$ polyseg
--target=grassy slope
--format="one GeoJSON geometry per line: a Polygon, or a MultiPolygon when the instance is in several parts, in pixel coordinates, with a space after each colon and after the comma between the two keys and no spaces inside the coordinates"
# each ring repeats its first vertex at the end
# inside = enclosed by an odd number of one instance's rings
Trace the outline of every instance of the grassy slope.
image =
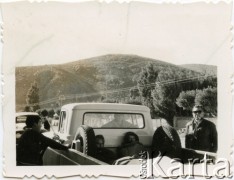
{"type": "MultiPolygon", "coordinates": [[[[122,88],[131,87],[136,85],[135,77],[138,76],[142,68],[146,66],[149,63],[153,63],[159,67],[175,67],[179,70],[185,69],[185,68],[161,61],[153,59],[147,58],[142,57],[134,55],[115,55],[108,55],[91,58],[72,62],[59,65],[50,65],[27,67],[20,67],[16,68],[16,105],[25,104],[25,100],[27,92],[33,82],[36,81],[38,85],[39,89],[39,94],[41,102],[42,101],[53,98],[57,98],[61,95],[93,93],[97,93],[97,97],[101,95],[101,91],[121,89],[122,88]]],[[[91,101],[93,97],[84,99],[82,101],[91,101]]]]}

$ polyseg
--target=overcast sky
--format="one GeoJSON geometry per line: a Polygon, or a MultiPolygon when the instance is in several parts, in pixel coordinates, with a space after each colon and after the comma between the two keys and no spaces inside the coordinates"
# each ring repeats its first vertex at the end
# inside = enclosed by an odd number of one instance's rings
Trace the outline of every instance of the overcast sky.
{"type": "Polygon", "coordinates": [[[7,53],[4,57],[15,61],[16,66],[25,66],[47,64],[58,64],[108,54],[132,54],[165,61],[176,64],[195,64],[193,63],[217,65],[217,61],[221,61],[219,54],[226,43],[230,41],[231,14],[229,13],[231,6],[225,3],[218,4],[220,5],[201,3],[181,5],[165,4],[161,5],[136,2],[128,4],[123,4],[113,3],[109,4],[96,2],[82,3],[35,3],[22,2],[11,4],[11,3],[2,5],[2,12],[4,24],[4,45],[7,50],[12,50],[12,53],[7,53]]]}

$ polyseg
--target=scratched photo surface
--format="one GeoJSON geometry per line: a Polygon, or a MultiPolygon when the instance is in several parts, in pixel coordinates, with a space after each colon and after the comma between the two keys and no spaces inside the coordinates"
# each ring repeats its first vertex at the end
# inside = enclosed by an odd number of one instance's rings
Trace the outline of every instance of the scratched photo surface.
{"type": "Polygon", "coordinates": [[[190,158],[198,160],[193,175],[203,175],[202,164],[205,157],[212,160],[207,176],[218,173],[217,162],[221,158],[225,158],[229,163],[232,143],[231,110],[231,77],[232,73],[231,54],[231,4],[223,2],[215,4],[202,2],[182,4],[161,4],[141,2],[121,3],[115,2],[109,3],[92,1],[76,3],[54,2],[40,3],[18,2],[1,4],[3,23],[3,68],[5,83],[3,88],[4,96],[3,101],[5,176],[18,177],[34,175],[39,178],[44,175],[60,177],[84,175],[104,175],[120,177],[138,176],[142,178],[159,175],[168,177],[180,174],[188,175],[190,167],[190,158]],[[171,161],[176,158],[186,172],[177,171],[174,175],[170,169],[171,161]],[[161,168],[166,171],[159,172],[161,168]]]}

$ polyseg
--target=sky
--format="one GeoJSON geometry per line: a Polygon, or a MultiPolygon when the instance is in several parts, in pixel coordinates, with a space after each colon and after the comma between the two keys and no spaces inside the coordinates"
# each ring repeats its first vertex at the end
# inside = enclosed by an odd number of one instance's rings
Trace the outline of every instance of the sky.
{"type": "Polygon", "coordinates": [[[59,64],[109,54],[132,54],[164,61],[175,64],[207,64],[216,65],[220,59],[219,52],[231,38],[230,29],[231,14],[226,12],[232,7],[225,3],[220,3],[219,5],[202,3],[190,4],[159,4],[135,2],[129,4],[89,2],[83,3],[58,3],[53,2],[47,3],[37,3],[20,2],[16,3],[7,3],[2,5],[2,14],[4,23],[3,27],[4,45],[7,50],[14,50],[14,53],[4,53],[2,58],[14,60],[16,66],[25,66],[51,64],[59,64]]]}

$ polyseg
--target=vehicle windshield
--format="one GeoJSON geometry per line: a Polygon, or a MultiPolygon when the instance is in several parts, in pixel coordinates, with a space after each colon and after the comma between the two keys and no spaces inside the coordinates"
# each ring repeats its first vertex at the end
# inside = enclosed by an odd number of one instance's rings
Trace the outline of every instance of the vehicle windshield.
{"type": "Polygon", "coordinates": [[[142,114],[130,113],[103,113],[91,112],[89,113],[85,113],[83,121],[83,124],[87,125],[93,128],[110,128],[125,129],[123,128],[132,129],[136,129],[143,128],[144,126],[144,119],[142,114]]]}
{"type": "Polygon", "coordinates": [[[16,117],[16,123],[25,123],[26,121],[27,116],[20,116],[16,117]]]}

